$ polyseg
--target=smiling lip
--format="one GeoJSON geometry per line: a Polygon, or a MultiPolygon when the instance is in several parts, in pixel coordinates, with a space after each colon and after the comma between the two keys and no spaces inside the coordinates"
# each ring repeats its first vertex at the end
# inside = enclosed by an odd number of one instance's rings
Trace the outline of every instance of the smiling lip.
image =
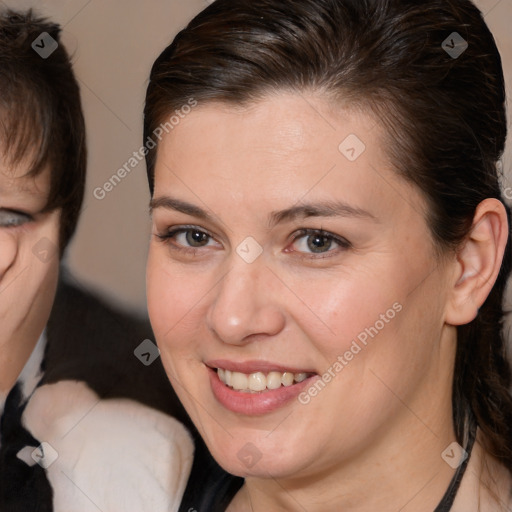
{"type": "Polygon", "coordinates": [[[257,361],[249,361],[241,363],[224,360],[216,360],[206,362],[212,391],[217,401],[224,407],[232,412],[250,416],[255,415],[261,415],[272,412],[289,403],[299,395],[304,388],[310,385],[312,380],[318,377],[316,373],[302,369],[298,369],[267,362],[257,361]],[[306,373],[310,375],[304,381],[287,386],[282,386],[278,389],[266,390],[261,392],[249,393],[232,389],[221,381],[217,373],[217,368],[248,374],[257,372],[268,373],[272,371],[296,373],[306,373]]]}

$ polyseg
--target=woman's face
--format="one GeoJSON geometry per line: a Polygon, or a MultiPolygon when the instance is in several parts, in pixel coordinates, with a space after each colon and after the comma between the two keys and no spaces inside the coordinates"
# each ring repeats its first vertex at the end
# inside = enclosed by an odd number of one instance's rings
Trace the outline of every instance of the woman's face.
{"type": "Polygon", "coordinates": [[[41,334],[48,319],[54,297],[58,275],[59,256],[58,245],[60,210],[49,213],[41,213],[47,202],[50,184],[50,172],[46,170],[34,178],[22,175],[27,171],[21,166],[15,169],[0,168],[0,365],[0,396],[8,391],[13,385],[41,334]]]}
{"type": "MultiPolygon", "coordinates": [[[[271,96],[245,109],[213,103],[198,106],[160,142],[156,167],[152,214],[153,224],[147,273],[149,312],[166,371],[182,401],[215,458],[231,473],[244,476],[277,477],[316,475],[363,453],[402,425],[409,436],[422,435],[437,421],[438,411],[449,407],[454,328],[445,325],[444,316],[450,282],[448,268],[436,259],[421,194],[395,174],[387,162],[382,130],[371,117],[331,106],[326,101],[310,96],[286,94],[271,96]]],[[[400,442],[388,449],[395,456],[400,442]]]]}

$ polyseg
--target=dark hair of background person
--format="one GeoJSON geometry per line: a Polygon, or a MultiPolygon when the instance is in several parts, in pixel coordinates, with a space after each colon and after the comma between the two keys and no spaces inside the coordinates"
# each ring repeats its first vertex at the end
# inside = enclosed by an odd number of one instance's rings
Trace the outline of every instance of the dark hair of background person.
{"type": "MultiPolygon", "coordinates": [[[[200,103],[217,102],[244,106],[273,93],[287,91],[301,94],[310,90],[342,104],[362,109],[378,118],[386,133],[388,154],[398,174],[417,186],[428,203],[427,221],[440,256],[459,249],[469,233],[477,204],[488,197],[503,201],[497,164],[503,153],[506,136],[505,90],[501,59],[493,38],[479,10],[468,0],[433,0],[425,2],[408,0],[217,0],[197,16],[162,53],[153,65],[145,104],[144,141],[171,112],[185,104],[192,97],[200,103]],[[452,32],[457,32],[470,44],[465,52],[454,60],[442,47],[442,43],[452,32]]],[[[477,423],[484,435],[485,449],[512,472],[512,421],[511,372],[503,330],[502,300],[512,261],[510,233],[503,264],[495,286],[473,322],[457,328],[458,335],[453,387],[453,416],[458,442],[462,445],[467,422],[477,423]]],[[[153,194],[157,147],[146,155],[150,189],[153,194]]]]}
{"type": "Polygon", "coordinates": [[[78,83],[74,76],[69,56],[60,41],[60,26],[35,16],[31,10],[24,12],[2,9],[0,13],[0,149],[4,167],[27,165],[27,175],[37,175],[48,167],[51,177],[50,191],[45,210],[49,212],[62,207],[60,230],[60,247],[62,252],[75,231],[84,195],[86,164],[86,136],[78,83]],[[32,43],[46,31],[58,44],[58,48],[45,59],[32,48],[32,43]]]}

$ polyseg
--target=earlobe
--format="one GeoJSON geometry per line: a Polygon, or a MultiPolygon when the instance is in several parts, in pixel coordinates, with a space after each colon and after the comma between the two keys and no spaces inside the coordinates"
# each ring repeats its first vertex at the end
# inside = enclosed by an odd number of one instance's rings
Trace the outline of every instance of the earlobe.
{"type": "Polygon", "coordinates": [[[490,198],[481,202],[476,209],[471,230],[463,246],[457,254],[454,269],[454,280],[447,306],[445,322],[451,325],[461,325],[469,323],[474,319],[493,287],[499,272],[508,238],[509,230],[506,211],[504,205],[497,199],[490,198]]]}

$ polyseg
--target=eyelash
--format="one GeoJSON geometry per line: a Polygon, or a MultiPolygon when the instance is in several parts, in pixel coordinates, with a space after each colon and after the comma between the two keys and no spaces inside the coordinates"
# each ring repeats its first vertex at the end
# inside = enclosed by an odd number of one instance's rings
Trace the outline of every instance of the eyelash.
{"type": "MultiPolygon", "coordinates": [[[[171,230],[164,234],[156,234],[157,238],[170,246],[175,250],[195,255],[198,251],[204,247],[187,247],[182,245],[170,243],[177,235],[193,231],[206,235],[211,239],[215,239],[212,235],[203,229],[196,226],[181,226],[171,230]]],[[[333,242],[339,246],[339,250],[346,250],[352,247],[350,242],[343,238],[321,229],[300,229],[294,233],[291,244],[295,243],[299,240],[304,237],[316,236],[324,238],[328,241],[333,242]]],[[[329,257],[337,251],[330,249],[323,253],[309,253],[297,251],[292,251],[298,253],[302,258],[319,259],[329,257]]]]}
{"type": "Polygon", "coordinates": [[[20,211],[0,208],[0,228],[14,229],[22,226],[25,224],[34,220],[32,216],[27,213],[20,211]],[[6,221],[1,219],[4,216],[11,219],[6,221]]]}

